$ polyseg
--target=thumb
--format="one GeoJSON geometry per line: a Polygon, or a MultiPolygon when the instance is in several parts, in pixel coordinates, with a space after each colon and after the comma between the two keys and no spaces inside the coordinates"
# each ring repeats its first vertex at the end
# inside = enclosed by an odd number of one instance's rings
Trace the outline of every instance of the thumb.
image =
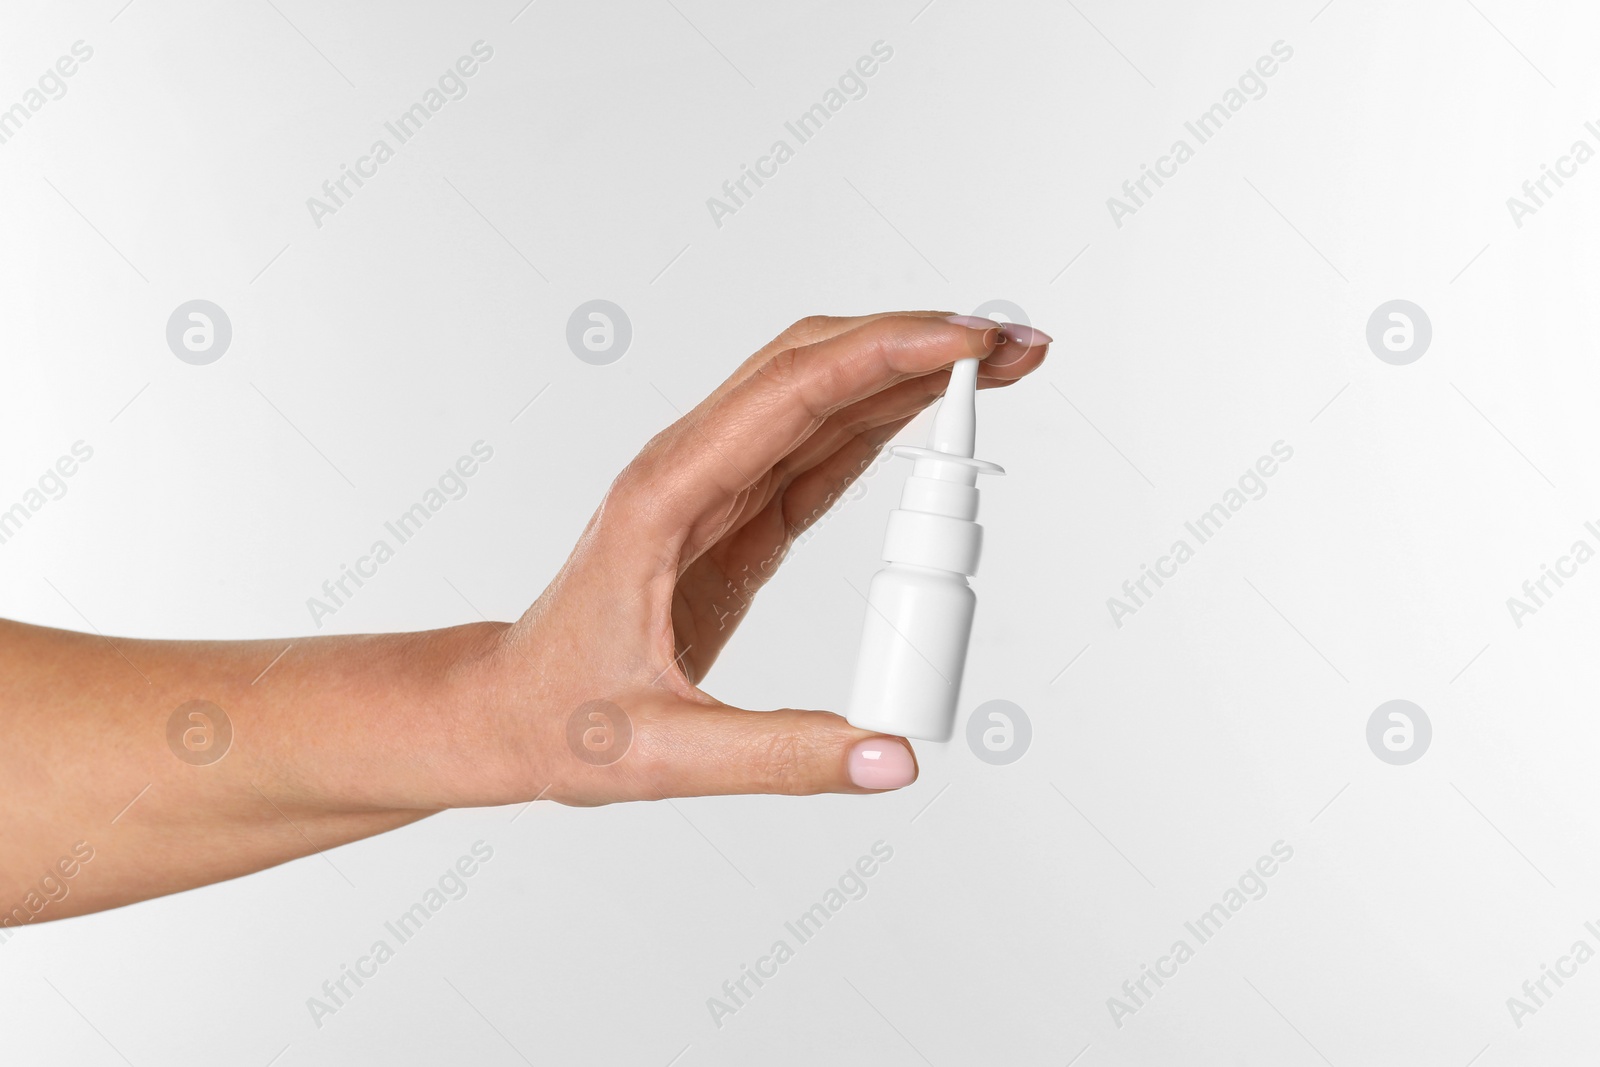
{"type": "Polygon", "coordinates": [[[901,788],[915,781],[919,772],[910,745],[903,739],[856,729],[840,716],[829,712],[789,709],[761,712],[742,710],[719,703],[651,700],[636,703],[629,713],[632,738],[627,754],[608,769],[608,800],[639,800],[711,795],[752,794],[812,795],[822,793],[875,793],[901,788]]]}

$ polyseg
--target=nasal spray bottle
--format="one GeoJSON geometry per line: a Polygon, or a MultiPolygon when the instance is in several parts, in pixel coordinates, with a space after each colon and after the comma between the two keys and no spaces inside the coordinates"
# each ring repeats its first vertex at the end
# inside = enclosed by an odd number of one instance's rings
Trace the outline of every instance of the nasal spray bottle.
{"type": "Polygon", "coordinates": [[[871,731],[933,741],[948,741],[952,734],[976,601],[967,579],[977,571],[983,530],[976,520],[979,496],[976,484],[979,473],[1005,474],[999,465],[974,458],[977,358],[958,361],[935,416],[927,448],[896,446],[892,454],[915,461],[897,510],[890,512],[882,555],[887,564],[871,581],[856,673],[847,716],[851,725],[871,731]]]}

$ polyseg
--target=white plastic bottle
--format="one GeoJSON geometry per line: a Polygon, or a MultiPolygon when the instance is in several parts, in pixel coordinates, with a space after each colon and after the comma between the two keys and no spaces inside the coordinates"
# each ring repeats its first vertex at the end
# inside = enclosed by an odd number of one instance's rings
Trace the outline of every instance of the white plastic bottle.
{"type": "Polygon", "coordinates": [[[870,585],[855,678],[846,716],[858,728],[917,739],[948,741],[952,734],[976,600],[967,578],[977,572],[983,531],[975,520],[978,508],[977,475],[1004,472],[998,465],[974,458],[977,359],[958,361],[935,417],[928,448],[896,447],[893,454],[915,460],[913,470],[905,484],[899,509],[890,513],[882,556],[889,565],[875,575],[870,585]]]}

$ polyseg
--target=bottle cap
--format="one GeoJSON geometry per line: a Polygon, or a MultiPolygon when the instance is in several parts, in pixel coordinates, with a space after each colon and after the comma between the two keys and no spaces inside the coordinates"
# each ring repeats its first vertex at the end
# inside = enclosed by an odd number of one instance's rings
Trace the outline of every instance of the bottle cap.
{"type": "Polygon", "coordinates": [[[978,473],[1005,474],[999,465],[972,457],[975,445],[975,403],[977,359],[956,362],[947,391],[936,412],[927,447],[900,446],[893,449],[893,455],[914,460],[913,473],[907,478],[898,510],[891,513],[882,557],[885,561],[927,566],[967,575],[975,574],[981,548],[982,528],[975,522],[979,496],[976,484],[978,473]]]}

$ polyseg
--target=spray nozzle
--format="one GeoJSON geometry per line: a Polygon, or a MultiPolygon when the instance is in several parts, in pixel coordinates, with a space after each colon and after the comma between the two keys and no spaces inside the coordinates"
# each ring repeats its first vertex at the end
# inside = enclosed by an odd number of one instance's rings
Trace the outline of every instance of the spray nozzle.
{"type": "Polygon", "coordinates": [[[976,413],[975,401],[978,358],[958,360],[952,368],[950,382],[935,414],[927,447],[898,446],[893,449],[893,455],[918,460],[915,475],[943,479],[959,479],[971,486],[977,473],[1005,474],[998,464],[974,458],[976,413]]]}
{"type": "Polygon", "coordinates": [[[951,455],[970,458],[974,455],[975,439],[975,400],[978,359],[971,358],[957,361],[952,368],[951,377],[934,419],[928,445],[929,449],[951,455]]]}

